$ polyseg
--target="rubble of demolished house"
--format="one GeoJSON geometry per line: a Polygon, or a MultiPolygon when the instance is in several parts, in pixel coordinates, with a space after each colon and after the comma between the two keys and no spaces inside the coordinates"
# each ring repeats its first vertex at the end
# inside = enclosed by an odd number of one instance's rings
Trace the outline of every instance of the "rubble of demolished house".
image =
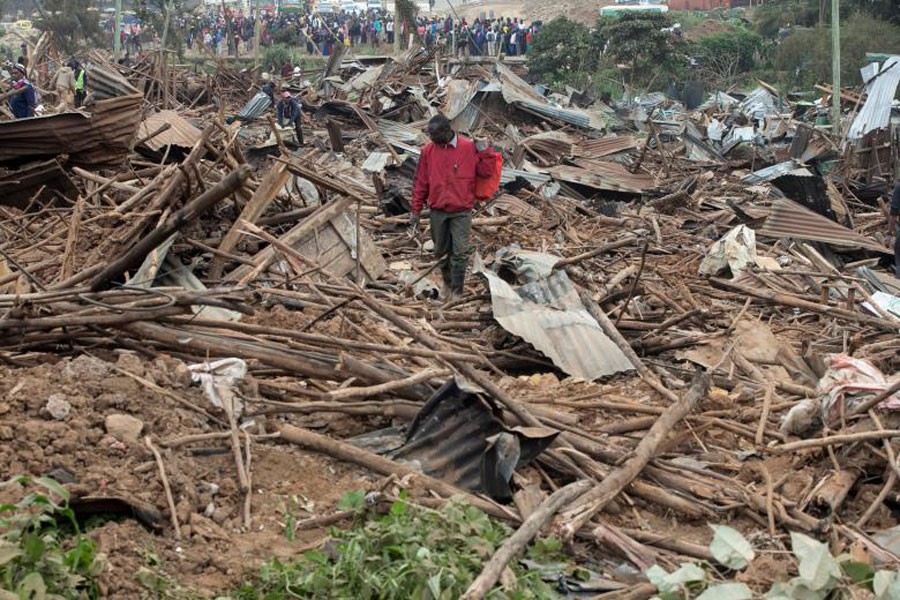
{"type": "MultiPolygon", "coordinates": [[[[540,94],[526,80],[522,61],[458,60],[415,48],[396,58],[331,57],[324,70],[279,84],[302,100],[306,145],[300,147],[269,117],[226,123],[258,88],[258,73],[232,71],[220,62],[214,74],[192,74],[152,52],[140,63],[122,67],[95,53],[88,64],[95,102],[83,111],[0,122],[0,458],[3,479],[18,473],[48,474],[71,488],[75,512],[101,504],[135,518],[103,525],[98,535],[113,564],[132,538],[151,535],[199,574],[218,570],[233,577],[267,551],[291,553],[260,534],[280,531],[287,497],[310,494],[304,515],[313,527],[325,525],[339,492],[358,486],[390,495],[403,486],[429,507],[455,494],[510,524],[552,519],[596,576],[582,591],[653,594],[636,574],[652,565],[710,558],[708,523],[731,523],[767,550],[783,550],[788,532],[804,532],[882,564],[896,564],[897,461],[892,441],[900,432],[900,287],[886,242],[884,193],[900,169],[900,127],[887,76],[867,90],[841,90],[848,126],[840,139],[816,121],[817,111],[768,87],[717,93],[695,111],[654,94],[617,107],[540,94]],[[440,275],[427,244],[407,232],[410,191],[426,121],[440,111],[462,132],[489,141],[505,156],[501,193],[477,209],[472,230],[477,253],[464,297],[449,303],[436,296],[440,275]],[[220,559],[200,561],[203,546],[216,547],[220,559]],[[559,489],[551,511],[539,509],[559,489]]],[[[754,586],[786,576],[787,567],[768,561],[745,574],[754,586]]],[[[135,586],[126,562],[103,576],[106,586],[135,586]]],[[[53,73],[34,72],[42,89],[53,73]]]]}

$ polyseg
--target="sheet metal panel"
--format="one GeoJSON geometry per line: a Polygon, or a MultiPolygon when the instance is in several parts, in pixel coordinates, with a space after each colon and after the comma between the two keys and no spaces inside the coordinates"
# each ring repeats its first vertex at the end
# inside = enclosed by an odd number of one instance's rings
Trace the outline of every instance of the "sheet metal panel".
{"type": "Polygon", "coordinates": [[[71,164],[89,167],[119,165],[130,152],[141,118],[142,94],[137,94],[97,101],[91,106],[92,113],[72,112],[0,122],[0,162],[41,157],[51,157],[68,153],[71,164]]]}
{"type": "Polygon", "coordinates": [[[848,133],[848,138],[852,140],[859,140],[866,134],[872,131],[888,127],[890,120],[891,108],[900,80],[900,56],[890,56],[883,64],[876,79],[868,85],[868,96],[865,103],[853,122],[848,133]]]}
{"type": "Polygon", "coordinates": [[[787,238],[824,242],[835,245],[854,248],[863,248],[884,253],[890,253],[890,251],[873,240],[857,233],[786,198],[779,198],[773,201],[770,214],[761,228],[756,231],[757,235],[778,239],[787,238]]]}
{"type": "Polygon", "coordinates": [[[577,156],[581,156],[587,158],[600,158],[614,154],[638,148],[640,143],[634,136],[628,135],[621,136],[607,137],[583,141],[574,146],[573,153],[577,156]]]}
{"type": "Polygon", "coordinates": [[[489,282],[494,316],[504,329],[522,338],[548,357],[555,365],[570,375],[590,381],[616,373],[635,369],[627,357],[602,330],[597,322],[583,306],[574,287],[564,271],[558,271],[544,279],[514,288],[491,271],[481,271],[489,282]]]}
{"type": "Polygon", "coordinates": [[[191,149],[201,137],[202,131],[193,125],[173,110],[165,110],[149,116],[140,124],[138,138],[143,138],[150,135],[166,124],[171,125],[168,129],[141,144],[155,151],[170,146],[178,146],[191,149]]]}
{"type": "Polygon", "coordinates": [[[612,162],[583,159],[573,161],[578,166],[558,166],[547,169],[553,178],[562,181],[584,185],[597,189],[636,193],[642,193],[658,188],[658,183],[652,176],[642,173],[632,173],[621,164],[612,162]]]}

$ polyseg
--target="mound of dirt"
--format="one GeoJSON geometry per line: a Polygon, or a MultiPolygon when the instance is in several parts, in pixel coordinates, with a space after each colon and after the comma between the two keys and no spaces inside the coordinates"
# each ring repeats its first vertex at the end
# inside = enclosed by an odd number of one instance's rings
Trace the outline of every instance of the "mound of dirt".
{"type": "MultiPolygon", "coordinates": [[[[113,362],[86,355],[25,369],[0,368],[0,468],[3,480],[18,475],[49,475],[64,483],[75,499],[94,496],[120,498],[158,511],[167,532],[158,534],[131,517],[119,517],[103,522],[85,521],[89,535],[97,540],[109,566],[100,577],[103,589],[111,598],[137,598],[151,586],[178,586],[197,598],[221,594],[256,572],[263,559],[286,558],[301,551],[324,534],[321,528],[299,532],[293,543],[284,536],[287,512],[300,520],[331,512],[345,491],[371,487],[375,477],[349,465],[285,445],[252,445],[251,528],[243,528],[242,511],[244,498],[237,481],[235,461],[227,441],[218,439],[188,446],[173,443],[185,436],[223,431],[188,403],[217,415],[199,387],[192,386],[186,364],[166,356],[149,363],[131,354],[121,354],[113,362]],[[154,458],[141,439],[116,437],[108,419],[111,415],[128,415],[143,424],[142,432],[160,448],[176,504],[183,537],[177,541],[171,534],[170,515],[154,458]]],[[[16,488],[6,488],[2,501],[16,501],[16,488]]],[[[317,414],[320,427],[332,424],[317,414]]]]}

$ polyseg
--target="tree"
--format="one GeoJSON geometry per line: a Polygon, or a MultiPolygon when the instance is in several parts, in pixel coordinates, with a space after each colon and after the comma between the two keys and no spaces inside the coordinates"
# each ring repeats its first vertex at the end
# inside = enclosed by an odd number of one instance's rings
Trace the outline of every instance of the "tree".
{"type": "Polygon", "coordinates": [[[722,88],[727,87],[732,84],[737,76],[752,71],[756,66],[758,55],[763,46],[763,38],[755,33],[742,28],[731,31],[716,33],[702,37],[697,42],[694,49],[694,56],[698,63],[705,80],[715,87],[722,88]]]}
{"type": "Polygon", "coordinates": [[[45,31],[49,31],[56,45],[63,53],[74,54],[82,42],[87,41],[98,43],[102,40],[102,32],[99,21],[99,14],[92,0],[34,0],[40,17],[35,24],[38,28],[45,31]]]}
{"type": "Polygon", "coordinates": [[[546,23],[540,30],[529,53],[529,71],[540,79],[550,82],[569,82],[575,76],[595,66],[590,43],[590,34],[588,28],[582,24],[562,16],[546,23]]]}
{"type": "Polygon", "coordinates": [[[666,15],[657,13],[626,13],[616,17],[600,17],[593,34],[593,48],[601,51],[604,57],[628,69],[629,79],[632,85],[648,86],[659,85],[662,80],[672,80],[678,78],[688,66],[688,59],[685,53],[686,45],[681,38],[672,32],[671,23],[666,15]]]}

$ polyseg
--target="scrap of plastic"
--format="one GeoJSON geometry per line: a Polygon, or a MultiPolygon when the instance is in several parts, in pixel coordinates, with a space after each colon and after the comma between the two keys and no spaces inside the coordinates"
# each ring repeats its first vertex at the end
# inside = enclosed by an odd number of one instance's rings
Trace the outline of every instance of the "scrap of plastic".
{"type": "Polygon", "coordinates": [[[713,244],[701,263],[699,270],[699,274],[713,276],[722,272],[729,267],[733,276],[737,276],[749,266],[756,264],[757,258],[755,240],[755,231],[743,225],[739,225],[731,230],[722,238],[713,244]]]}
{"type": "MultiPolygon", "coordinates": [[[[817,385],[817,398],[809,398],[795,405],[783,418],[781,428],[782,432],[802,436],[813,432],[821,428],[822,424],[832,425],[840,420],[842,414],[848,414],[861,404],[891,387],[900,375],[889,378],[867,360],[853,358],[845,354],[833,354],[828,356],[828,369],[817,385]]],[[[878,409],[895,411],[900,409],[900,392],[892,395],[877,405],[878,409]]]]}
{"type": "MultiPolygon", "coordinates": [[[[898,378],[889,379],[869,361],[862,359],[856,359],[844,354],[833,354],[828,357],[829,365],[825,374],[820,380],[817,387],[822,403],[821,407],[823,422],[830,423],[837,421],[842,413],[846,414],[870,398],[887,390],[898,378]]],[[[885,399],[876,407],[884,410],[900,410],[900,391],[885,399]]]]}
{"type": "Polygon", "coordinates": [[[209,401],[216,407],[225,411],[236,419],[242,414],[243,404],[235,393],[234,386],[246,376],[248,369],[247,363],[243,360],[238,358],[226,358],[218,360],[190,365],[187,367],[191,372],[192,381],[200,383],[209,401]]]}

